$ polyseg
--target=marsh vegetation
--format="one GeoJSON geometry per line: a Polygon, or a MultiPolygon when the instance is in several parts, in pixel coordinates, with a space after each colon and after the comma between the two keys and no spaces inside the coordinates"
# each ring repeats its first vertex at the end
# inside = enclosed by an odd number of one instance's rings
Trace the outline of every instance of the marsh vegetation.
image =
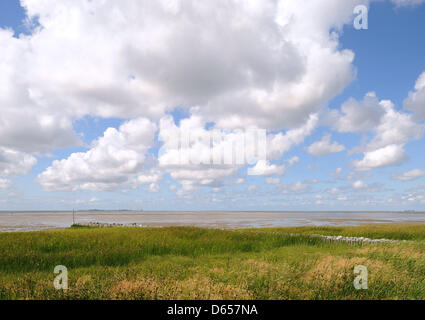
{"type": "Polygon", "coordinates": [[[230,230],[203,229],[190,227],[149,229],[145,228],[72,228],[67,230],[0,234],[0,299],[425,299],[425,226],[392,226],[384,226],[262,229],[230,230]],[[409,241],[396,243],[368,244],[329,243],[310,234],[355,236],[373,238],[383,238],[409,241]],[[69,291],[56,291],[52,283],[56,275],[52,272],[57,265],[67,266],[69,274],[69,291]],[[369,271],[369,290],[355,290],[353,269],[356,265],[365,265],[369,271]]]}

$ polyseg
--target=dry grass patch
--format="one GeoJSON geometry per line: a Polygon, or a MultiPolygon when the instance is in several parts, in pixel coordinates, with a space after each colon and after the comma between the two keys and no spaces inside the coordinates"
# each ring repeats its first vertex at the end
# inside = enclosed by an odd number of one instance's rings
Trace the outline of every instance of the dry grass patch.
{"type": "Polygon", "coordinates": [[[244,260],[243,264],[248,270],[250,273],[254,273],[262,275],[274,273],[282,273],[284,266],[282,266],[274,264],[264,261],[260,260],[249,259],[245,261],[244,260]]]}
{"type": "Polygon", "coordinates": [[[111,299],[149,300],[161,299],[178,300],[214,300],[253,299],[248,290],[228,284],[216,282],[207,277],[198,275],[184,280],[158,280],[150,278],[139,278],[132,281],[125,280],[119,282],[112,286],[110,293],[111,299]]]}
{"type": "Polygon", "coordinates": [[[408,245],[404,245],[392,246],[380,247],[382,246],[376,247],[370,247],[358,249],[356,252],[363,255],[380,255],[389,257],[394,255],[399,256],[402,258],[413,259],[425,259],[425,246],[419,247],[421,245],[408,245]]]}
{"type": "Polygon", "coordinates": [[[316,281],[325,282],[345,280],[348,276],[352,276],[355,266],[362,265],[366,266],[370,274],[376,274],[387,273],[393,271],[392,266],[385,264],[381,261],[377,260],[373,260],[365,257],[344,258],[327,255],[319,259],[310,270],[305,273],[303,280],[307,282],[316,281]]]}

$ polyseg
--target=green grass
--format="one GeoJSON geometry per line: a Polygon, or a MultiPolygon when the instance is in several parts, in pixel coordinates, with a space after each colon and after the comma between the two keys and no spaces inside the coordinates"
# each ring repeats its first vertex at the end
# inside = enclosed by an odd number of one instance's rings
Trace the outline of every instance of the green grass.
{"type": "Polygon", "coordinates": [[[341,228],[285,228],[281,229],[221,230],[193,228],[173,228],[151,229],[123,228],[104,229],[78,228],[56,231],[0,234],[0,299],[425,299],[425,226],[366,226],[341,228]],[[312,234],[357,236],[406,240],[412,240],[405,243],[370,245],[350,245],[343,243],[326,243],[322,239],[308,236],[312,234]],[[54,275],[53,270],[56,265],[65,265],[69,272],[69,291],[56,291],[53,286],[54,275]],[[353,284],[355,265],[366,265],[369,271],[369,290],[355,291],[353,284]]]}
{"type": "Polygon", "coordinates": [[[299,227],[279,229],[267,229],[262,231],[269,232],[274,231],[306,235],[317,234],[337,236],[364,237],[378,239],[382,238],[396,240],[425,240],[425,233],[423,225],[365,225],[367,226],[349,227],[299,227]]]}

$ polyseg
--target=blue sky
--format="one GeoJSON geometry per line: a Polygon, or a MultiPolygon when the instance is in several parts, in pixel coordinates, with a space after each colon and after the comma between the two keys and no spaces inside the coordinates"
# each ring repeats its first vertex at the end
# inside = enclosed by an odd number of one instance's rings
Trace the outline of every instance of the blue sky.
{"type": "MultiPolygon", "coordinates": [[[[15,131],[0,131],[5,138],[0,140],[0,146],[6,154],[17,154],[24,159],[34,158],[36,162],[30,168],[24,163],[18,174],[13,174],[6,161],[0,175],[0,210],[133,209],[162,210],[425,210],[425,141],[421,132],[425,120],[421,116],[425,107],[420,88],[410,103],[416,107],[412,109],[406,101],[425,69],[425,43],[422,38],[425,27],[425,5],[396,7],[391,1],[371,2],[369,10],[369,29],[357,31],[346,18],[335,49],[329,39],[320,39],[318,30],[313,28],[305,35],[296,25],[280,37],[296,47],[297,55],[288,49],[285,55],[304,56],[308,61],[310,47],[298,38],[316,41],[324,60],[323,65],[336,66],[328,70],[332,77],[341,75],[341,90],[320,70],[324,89],[330,92],[330,99],[320,96],[314,104],[300,103],[294,117],[302,119],[293,126],[278,118],[291,117],[283,98],[274,104],[276,112],[270,116],[269,109],[252,102],[252,110],[238,108],[238,95],[219,113],[222,96],[229,93],[217,84],[229,81],[228,88],[243,88],[245,79],[239,77],[234,66],[223,68],[228,73],[220,75],[221,65],[214,66],[215,73],[202,64],[207,51],[197,50],[196,34],[191,39],[194,48],[184,47],[181,52],[193,55],[193,65],[178,54],[180,49],[178,40],[172,50],[157,53],[158,47],[146,41],[151,37],[160,43],[162,35],[138,23],[124,6],[117,9],[121,17],[115,24],[103,20],[103,7],[89,8],[81,4],[52,16],[54,4],[47,8],[33,4],[27,7],[34,22],[40,20],[39,25],[27,27],[24,21],[26,14],[18,1],[1,1],[0,6],[0,28],[13,30],[13,36],[0,38],[1,47],[10,48],[10,54],[0,54],[0,60],[12,70],[10,78],[0,79],[10,84],[11,91],[0,92],[0,100],[7,111],[0,121],[13,129],[12,120],[20,127],[52,133],[51,148],[35,148],[38,142],[30,140],[21,148],[6,135],[25,137],[15,131]],[[130,122],[132,130],[142,130],[132,122],[143,117],[159,130],[161,119],[170,114],[178,128],[184,119],[193,124],[196,116],[202,117],[201,129],[218,128],[234,116],[245,126],[253,124],[268,130],[269,134],[285,134],[304,126],[309,114],[318,113],[319,123],[303,139],[269,162],[270,166],[284,166],[284,173],[247,176],[245,165],[224,176],[222,167],[204,182],[209,168],[162,166],[158,163],[159,131],[152,131],[154,139],[151,144],[149,133],[140,132],[140,146],[130,148],[122,125],[130,122]],[[338,125],[343,117],[342,107],[351,97],[360,103],[368,92],[376,92],[376,105],[362,111],[366,113],[378,110],[381,100],[391,100],[398,118],[408,119],[397,136],[406,134],[406,138],[390,137],[392,123],[383,115],[368,129],[346,130],[338,125]],[[44,119],[34,126],[12,117],[22,102],[35,117],[45,112],[55,123],[46,128],[44,119]],[[310,146],[331,134],[331,142],[344,146],[344,151],[318,153],[311,152],[310,146]],[[354,164],[395,145],[398,153],[384,156],[377,165],[371,164],[366,167],[354,164]],[[116,128],[111,137],[102,141],[116,147],[115,151],[104,154],[108,148],[96,148],[96,142],[109,128],[116,128]],[[122,70],[130,66],[135,72],[127,82],[138,82],[122,92],[122,70]],[[156,73],[158,69],[150,69],[156,60],[163,62],[165,78],[146,76],[146,72],[156,73]],[[33,93],[27,103],[12,96],[13,87],[33,93]],[[347,59],[336,65],[337,57],[346,48],[356,55],[352,62],[347,59]],[[205,70],[195,82],[190,76],[184,86],[181,81],[193,69],[205,70]],[[135,159],[141,163],[131,173],[121,167],[135,159]],[[179,93],[175,94],[169,82],[179,78],[179,93]],[[414,171],[414,178],[400,179],[401,175],[414,171]],[[352,80],[345,77],[347,66],[352,68],[352,80]],[[26,59],[23,69],[13,57],[26,59]],[[85,52],[75,62],[71,53],[85,52]],[[88,18],[84,10],[96,13],[95,18],[88,18]],[[71,9],[81,15],[74,22],[71,9]],[[56,73],[64,78],[64,83],[58,83],[56,73]],[[110,156],[112,167],[103,167],[110,156]],[[88,32],[79,34],[86,26],[92,26],[88,32]],[[156,94],[144,94],[154,87],[156,94]],[[385,132],[377,133],[378,126],[385,128],[385,132]],[[74,134],[79,142],[70,143],[74,134]],[[61,137],[61,143],[55,141],[53,136],[61,137]],[[209,84],[207,90],[201,86],[204,82],[209,84]],[[186,65],[181,70],[176,65],[186,65]],[[64,160],[55,165],[54,160],[64,160]]],[[[219,50],[224,46],[218,41],[207,48],[215,53],[211,63],[225,64],[226,59],[244,62],[258,78],[277,83],[282,79],[282,97],[291,96],[284,91],[302,78],[291,74],[298,72],[316,79],[316,71],[307,64],[294,71],[289,67],[285,56],[277,60],[275,68],[284,67],[281,75],[262,70],[262,51],[255,48],[260,65],[250,65],[254,58],[243,59],[243,51],[219,50]]],[[[240,47],[251,43],[242,36],[234,42],[240,47]]],[[[216,31],[209,25],[198,27],[213,36],[216,31]]],[[[254,18],[246,28],[264,26],[254,18]]],[[[153,15],[153,26],[165,24],[153,15]]],[[[351,7],[339,8],[342,18],[351,7]]],[[[177,25],[180,21],[173,16],[169,22],[177,25]]],[[[273,98],[274,92],[266,90],[266,96],[273,98]]],[[[174,38],[186,41],[180,33],[174,38]]],[[[301,14],[294,9],[294,16],[301,14]]],[[[301,22],[305,16],[297,16],[301,22]]]]}

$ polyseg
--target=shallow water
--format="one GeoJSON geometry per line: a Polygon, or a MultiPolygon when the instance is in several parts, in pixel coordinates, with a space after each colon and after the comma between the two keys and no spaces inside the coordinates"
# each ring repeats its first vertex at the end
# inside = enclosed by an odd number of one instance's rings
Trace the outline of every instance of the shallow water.
{"type": "MultiPolygon", "coordinates": [[[[247,228],[270,227],[315,226],[352,226],[368,224],[425,224],[425,212],[303,212],[217,212],[213,211],[199,212],[144,212],[122,211],[82,211],[75,213],[75,223],[82,223],[94,222],[127,224],[136,223],[148,227],[187,226],[193,226],[219,228],[247,228]]],[[[67,228],[73,224],[73,212],[0,212],[0,232],[34,231],[41,230],[67,228]]]]}

